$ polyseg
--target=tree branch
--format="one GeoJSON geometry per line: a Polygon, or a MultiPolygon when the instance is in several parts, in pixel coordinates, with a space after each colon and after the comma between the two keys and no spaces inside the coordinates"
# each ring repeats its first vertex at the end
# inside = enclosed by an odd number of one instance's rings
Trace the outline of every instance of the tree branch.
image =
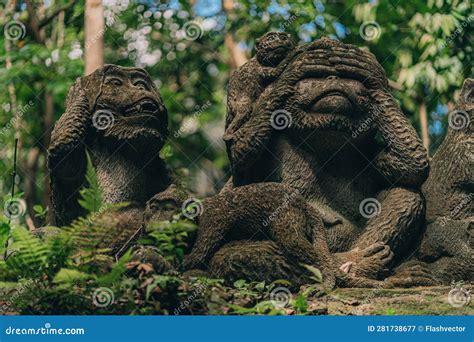
{"type": "Polygon", "coordinates": [[[58,16],[60,12],[66,11],[76,4],[77,2],[77,0],[71,0],[70,2],[64,5],[59,7],[55,10],[52,13],[41,20],[38,26],[41,28],[48,24],[57,16],[58,16]]]}

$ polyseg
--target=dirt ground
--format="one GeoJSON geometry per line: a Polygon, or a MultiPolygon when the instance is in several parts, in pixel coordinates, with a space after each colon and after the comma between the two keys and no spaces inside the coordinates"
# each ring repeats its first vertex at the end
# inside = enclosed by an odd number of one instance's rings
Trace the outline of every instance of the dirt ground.
{"type": "MultiPolygon", "coordinates": [[[[405,289],[401,288],[395,289],[364,289],[360,288],[342,289],[337,289],[326,295],[311,298],[308,298],[308,302],[307,313],[318,315],[474,315],[474,301],[469,292],[464,292],[456,299],[449,295],[453,289],[447,285],[442,287],[422,287],[405,289]],[[449,301],[450,296],[453,304],[458,306],[453,306],[449,301]]],[[[18,313],[11,310],[8,305],[6,310],[0,310],[1,315],[14,315],[18,313]]],[[[298,314],[296,310],[290,306],[284,309],[288,315],[298,314]]],[[[3,300],[0,300],[0,309],[6,307],[2,304],[9,304],[3,300]]]]}
{"type": "Polygon", "coordinates": [[[452,288],[448,286],[443,287],[423,287],[404,289],[338,289],[332,292],[328,295],[310,303],[310,310],[326,311],[325,314],[330,315],[474,315],[474,303],[469,293],[465,292],[456,299],[451,294],[451,300],[454,305],[464,304],[456,308],[449,303],[449,294],[452,288]]]}

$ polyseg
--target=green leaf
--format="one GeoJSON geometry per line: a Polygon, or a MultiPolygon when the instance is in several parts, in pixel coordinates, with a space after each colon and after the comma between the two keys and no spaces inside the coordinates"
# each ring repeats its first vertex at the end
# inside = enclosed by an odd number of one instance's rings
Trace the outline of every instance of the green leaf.
{"type": "Polygon", "coordinates": [[[97,175],[92,163],[89,153],[86,152],[87,162],[87,169],[85,178],[88,185],[80,190],[80,195],[79,204],[90,213],[94,213],[99,212],[102,206],[103,200],[103,192],[100,186],[97,175]]]}
{"type": "Polygon", "coordinates": [[[160,158],[165,159],[165,160],[169,158],[174,155],[173,154],[171,149],[171,145],[167,144],[165,144],[165,145],[161,150],[159,156],[160,154],[160,158]]]}
{"type": "Polygon", "coordinates": [[[11,230],[11,234],[13,242],[9,248],[12,252],[12,254],[6,261],[8,268],[14,272],[29,278],[34,278],[42,274],[48,265],[47,261],[49,252],[46,244],[26,229],[22,227],[15,227],[11,230]]]}
{"type": "Polygon", "coordinates": [[[103,276],[98,279],[98,283],[102,286],[107,286],[112,284],[118,281],[126,271],[126,264],[130,261],[132,252],[130,248],[122,257],[121,256],[117,263],[113,265],[111,270],[107,275],[103,276]]]}
{"type": "Polygon", "coordinates": [[[56,275],[53,279],[53,283],[60,284],[68,284],[80,282],[91,278],[92,276],[86,273],[81,272],[77,270],[73,269],[62,268],[56,275]]]}
{"type": "Polygon", "coordinates": [[[5,222],[1,222],[0,225],[0,256],[4,256],[5,254],[7,242],[10,236],[10,226],[9,224],[5,222]]]}
{"type": "Polygon", "coordinates": [[[323,277],[321,271],[315,267],[310,265],[303,265],[306,269],[312,273],[311,279],[316,280],[314,281],[320,283],[323,281],[323,277]]]}
{"type": "Polygon", "coordinates": [[[265,288],[265,281],[261,281],[263,282],[260,282],[255,285],[255,289],[259,291],[263,291],[265,288]]]}
{"type": "Polygon", "coordinates": [[[238,288],[242,288],[245,287],[246,283],[247,282],[243,279],[241,279],[234,282],[234,287],[238,288]]]}
{"type": "Polygon", "coordinates": [[[307,300],[303,294],[299,294],[296,298],[294,302],[294,307],[298,310],[303,313],[307,311],[308,305],[308,304],[307,300]]]}
{"type": "Polygon", "coordinates": [[[0,289],[7,290],[12,290],[17,288],[18,284],[17,282],[8,282],[0,281],[0,289]]]}

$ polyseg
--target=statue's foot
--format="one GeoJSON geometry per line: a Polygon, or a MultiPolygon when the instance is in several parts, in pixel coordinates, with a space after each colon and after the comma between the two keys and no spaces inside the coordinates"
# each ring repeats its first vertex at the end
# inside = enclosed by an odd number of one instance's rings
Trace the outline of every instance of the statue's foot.
{"type": "Polygon", "coordinates": [[[386,271],[388,265],[393,257],[393,253],[390,248],[390,247],[381,243],[376,243],[364,249],[355,248],[347,252],[337,253],[335,255],[336,265],[339,265],[339,270],[344,273],[356,278],[362,278],[377,279],[383,271],[386,271]]]}
{"type": "Polygon", "coordinates": [[[337,277],[337,286],[345,288],[384,288],[385,286],[384,281],[376,280],[364,277],[359,277],[340,271],[339,270],[337,277]]]}
{"type": "Polygon", "coordinates": [[[323,275],[323,285],[325,290],[331,290],[335,288],[336,286],[337,280],[335,275],[333,274],[328,274],[328,272],[325,273],[327,274],[323,275]]]}
{"type": "Polygon", "coordinates": [[[148,273],[152,272],[158,274],[162,274],[168,271],[173,270],[171,264],[159,253],[157,248],[152,246],[139,246],[134,248],[129,265],[133,269],[131,270],[135,269],[134,272],[143,272],[148,273]]]}
{"type": "Polygon", "coordinates": [[[385,281],[387,287],[404,287],[427,286],[435,286],[440,285],[440,283],[433,274],[427,265],[421,262],[413,261],[402,265],[395,270],[395,274],[389,277],[385,281]]]}

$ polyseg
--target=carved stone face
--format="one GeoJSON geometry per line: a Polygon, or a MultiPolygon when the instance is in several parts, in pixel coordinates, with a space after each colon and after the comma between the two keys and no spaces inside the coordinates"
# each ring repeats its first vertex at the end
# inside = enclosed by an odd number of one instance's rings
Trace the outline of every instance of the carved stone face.
{"type": "Polygon", "coordinates": [[[322,129],[336,131],[344,133],[350,133],[367,118],[369,109],[367,105],[369,100],[369,93],[365,86],[357,80],[340,78],[336,76],[328,76],[324,78],[311,78],[303,79],[297,83],[295,94],[295,104],[296,108],[294,128],[314,129],[322,129]]]}
{"type": "Polygon", "coordinates": [[[116,66],[106,66],[98,72],[95,79],[101,83],[96,91],[96,95],[93,119],[100,126],[100,117],[107,121],[102,130],[105,137],[131,140],[135,139],[148,141],[152,143],[158,141],[162,144],[167,136],[167,112],[160,95],[146,71],[139,68],[124,68],[116,66]],[[113,120],[108,116],[113,115],[113,120]]]}
{"type": "Polygon", "coordinates": [[[177,188],[173,183],[166,190],[162,192],[157,194],[147,202],[145,212],[145,218],[146,222],[172,221],[174,215],[178,214],[182,208],[182,205],[186,198],[186,194],[182,191],[177,188]]]}
{"type": "Polygon", "coordinates": [[[167,221],[171,221],[174,215],[176,215],[181,207],[181,204],[177,202],[175,198],[154,198],[147,204],[146,211],[146,219],[152,222],[167,221]]]}

